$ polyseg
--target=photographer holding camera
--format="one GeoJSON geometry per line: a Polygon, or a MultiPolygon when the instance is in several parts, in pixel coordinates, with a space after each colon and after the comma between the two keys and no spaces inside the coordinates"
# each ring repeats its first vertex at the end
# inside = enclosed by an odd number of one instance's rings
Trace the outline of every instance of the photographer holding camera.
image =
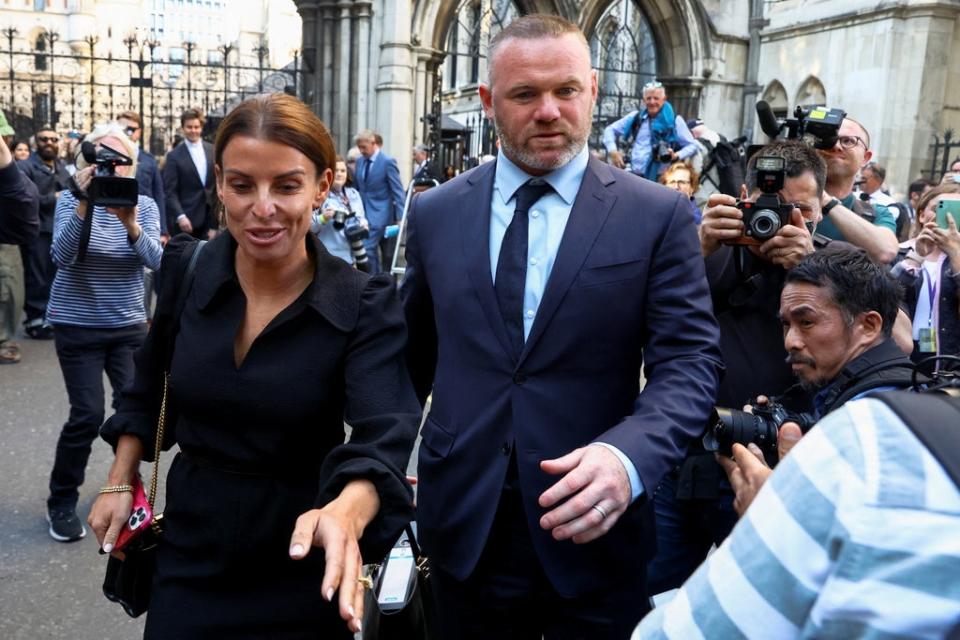
{"type": "MultiPolygon", "coordinates": [[[[872,261],[864,251],[838,242],[812,255],[787,274],[779,312],[789,362],[802,387],[813,395],[814,411],[806,427],[849,401],[873,392],[911,387],[915,367],[892,337],[901,298],[901,287],[885,268],[872,261]]],[[[763,463],[764,456],[752,457],[744,445],[751,443],[748,434],[738,439],[747,441],[731,446],[732,457],[720,458],[736,495],[735,507],[742,515],[770,471],[763,463]]],[[[781,459],[790,449],[782,445],[778,454],[781,459]]]]}
{"type": "Polygon", "coordinates": [[[618,151],[618,142],[629,153],[630,171],[655,182],[668,166],[677,161],[687,160],[698,153],[699,149],[683,118],[675,113],[671,103],[666,100],[666,90],[661,82],[649,82],[643,86],[642,94],[644,105],[643,109],[631,112],[604,128],[602,142],[607,150],[610,164],[621,169],[625,169],[624,152],[618,151]]]}
{"type": "MultiPolygon", "coordinates": [[[[783,395],[795,382],[786,359],[781,328],[776,316],[786,271],[815,250],[811,234],[819,217],[820,197],[827,177],[824,163],[814,150],[799,141],[776,141],[756,153],[748,162],[747,180],[750,199],[745,204],[756,203],[761,196],[777,201],[772,208],[759,210],[790,218],[778,230],[763,229],[773,236],[763,241],[745,236],[744,213],[755,219],[758,208],[739,208],[737,199],[719,192],[710,196],[698,231],[715,313],[720,327],[720,345],[727,371],[719,386],[717,405],[737,408],[760,394],[783,395]],[[761,177],[768,174],[757,167],[760,157],[769,162],[781,161],[779,190],[764,194],[763,189],[770,187],[761,177]],[[749,241],[755,244],[724,244],[749,241]]],[[[694,444],[682,466],[666,476],[655,495],[658,554],[648,568],[648,593],[656,594],[679,586],[702,561],[713,544],[720,544],[736,523],[737,517],[732,507],[733,495],[713,454],[694,444]]],[[[791,411],[802,412],[811,410],[808,396],[800,391],[781,399],[791,411]]],[[[764,214],[756,222],[773,223],[773,218],[764,214]]]]}
{"type": "Polygon", "coordinates": [[[865,392],[894,388],[911,368],[890,337],[899,298],[899,288],[885,268],[874,263],[864,251],[837,243],[808,257],[788,274],[780,313],[793,369],[804,385],[817,389],[818,416],[833,411],[810,430],[772,473],[741,444],[732,445],[736,462],[728,463],[744,509],[756,493],[756,499],[726,541],[695,572],[672,601],[645,617],[632,638],[694,637],[795,638],[954,638],[960,627],[960,585],[955,576],[960,557],[960,498],[956,460],[956,399],[951,408],[939,398],[893,392],[861,400],[865,392]]]}
{"type": "Polygon", "coordinates": [[[351,264],[355,264],[359,270],[369,272],[369,259],[363,242],[369,237],[369,226],[364,214],[364,206],[359,192],[352,187],[346,186],[348,175],[346,161],[338,154],[336,161],[331,188],[321,208],[314,212],[311,225],[311,231],[316,234],[323,245],[331,254],[351,264]]]}
{"type": "Polygon", "coordinates": [[[143,294],[143,268],[159,269],[162,252],[158,206],[150,197],[138,193],[135,171],[135,146],[118,123],[98,124],[84,141],[72,190],[60,194],[55,213],[52,253],[57,268],[46,316],[55,326],[55,345],[70,403],[70,415],[61,432],[51,475],[48,505],[49,535],[60,543],[81,539],[87,533],[76,513],[79,486],[83,483],[86,464],[105,414],[103,376],[105,371],[113,388],[113,404],[116,408],[121,391],[133,380],[133,354],[146,334],[143,294]]]}

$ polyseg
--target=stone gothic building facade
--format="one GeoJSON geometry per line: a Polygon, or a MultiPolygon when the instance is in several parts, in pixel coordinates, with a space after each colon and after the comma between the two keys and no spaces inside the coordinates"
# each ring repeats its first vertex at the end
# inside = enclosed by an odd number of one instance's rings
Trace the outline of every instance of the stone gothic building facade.
{"type": "MultiPolygon", "coordinates": [[[[383,134],[386,150],[404,161],[414,143],[431,142],[426,115],[439,112],[438,128],[442,131],[441,164],[455,164],[490,152],[495,136],[481,114],[477,86],[486,76],[486,46],[490,37],[516,16],[537,12],[557,14],[577,23],[588,37],[600,88],[592,145],[598,146],[603,125],[637,106],[644,83],[654,79],[663,82],[678,113],[688,118],[699,117],[729,138],[745,134],[758,141],[764,138],[755,125],[754,102],[763,97],[780,113],[792,112],[797,105],[823,104],[844,109],[871,130],[875,157],[888,167],[888,181],[895,191],[903,191],[910,180],[931,168],[933,139],[949,129],[960,130],[960,7],[958,0],[848,0],[841,3],[823,0],[432,0],[295,0],[303,24],[302,55],[306,72],[304,98],[330,126],[340,151],[347,151],[355,132],[368,126],[383,134]]],[[[400,165],[409,176],[409,160],[400,165]]]]}

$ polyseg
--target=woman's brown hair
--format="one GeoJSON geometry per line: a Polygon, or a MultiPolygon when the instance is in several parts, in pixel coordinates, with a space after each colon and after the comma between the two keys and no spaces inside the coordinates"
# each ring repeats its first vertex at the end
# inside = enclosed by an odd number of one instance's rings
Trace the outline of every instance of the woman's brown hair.
{"type": "Polygon", "coordinates": [[[257,95],[242,102],[227,115],[218,128],[215,143],[215,164],[222,168],[222,157],[225,147],[234,136],[241,135],[282,144],[298,150],[315,164],[318,179],[327,169],[333,169],[336,161],[336,154],[333,142],[327,128],[317,116],[300,100],[283,93],[257,95]]]}
{"type": "Polygon", "coordinates": [[[922,229],[920,221],[920,216],[930,203],[937,197],[946,194],[960,194],[960,184],[948,182],[932,188],[921,197],[916,206],[915,215],[911,237],[917,236],[922,229]]]}

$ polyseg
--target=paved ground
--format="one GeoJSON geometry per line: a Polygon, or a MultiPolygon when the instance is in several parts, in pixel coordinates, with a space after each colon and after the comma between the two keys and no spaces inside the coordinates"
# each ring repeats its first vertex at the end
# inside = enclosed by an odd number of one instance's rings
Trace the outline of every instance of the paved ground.
{"type": "MultiPolygon", "coordinates": [[[[68,544],[57,543],[48,537],[45,510],[49,473],[60,428],[68,413],[68,404],[52,341],[40,342],[22,339],[23,361],[18,365],[0,366],[0,640],[45,640],[49,639],[102,640],[138,638],[142,633],[143,618],[132,621],[118,606],[105,600],[100,590],[106,559],[97,553],[96,542],[91,533],[81,541],[68,544]]],[[[97,440],[87,471],[87,483],[81,489],[79,512],[84,519],[109,467],[111,453],[107,444],[97,440]]]]}

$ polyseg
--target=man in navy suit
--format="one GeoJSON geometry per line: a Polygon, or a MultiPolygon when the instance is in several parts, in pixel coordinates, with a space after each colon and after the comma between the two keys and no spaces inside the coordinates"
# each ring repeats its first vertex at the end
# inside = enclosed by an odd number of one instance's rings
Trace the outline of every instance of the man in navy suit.
{"type": "Polygon", "coordinates": [[[181,116],[181,126],[185,140],[167,154],[163,175],[166,199],[167,227],[171,234],[185,232],[197,238],[205,239],[214,236],[218,227],[214,208],[216,203],[213,163],[214,147],[201,138],[204,120],[203,116],[197,109],[187,109],[181,116]]]}
{"type": "Polygon", "coordinates": [[[140,115],[134,111],[125,111],[117,116],[117,121],[131,139],[138,147],[136,171],[136,178],[138,182],[139,192],[150,197],[156,202],[160,215],[161,238],[164,243],[170,236],[167,226],[166,214],[165,193],[163,181],[156,158],[148,151],[140,146],[143,131],[140,115]]]}
{"type": "Polygon", "coordinates": [[[369,237],[365,242],[371,265],[371,273],[390,270],[395,240],[383,238],[385,227],[396,223],[402,217],[405,197],[396,160],[382,152],[382,137],[377,133],[367,129],[357,134],[355,142],[361,154],[356,163],[356,181],[364,206],[364,211],[370,226],[369,237]]]}
{"type": "Polygon", "coordinates": [[[401,288],[410,332],[408,362],[421,402],[432,391],[432,406],[421,433],[417,517],[422,545],[430,557],[443,638],[626,638],[648,607],[644,586],[645,564],[655,548],[650,497],[663,476],[681,461],[691,439],[701,434],[712,406],[721,369],[718,336],[689,202],[677,193],[590,158],[587,142],[598,88],[586,40],[575,24],[553,16],[531,15],[510,22],[489,44],[489,82],[479,87],[485,113],[494,120],[502,147],[498,158],[416,197],[409,211],[405,279],[401,288]],[[641,365],[648,381],[639,392],[641,365]]]}

